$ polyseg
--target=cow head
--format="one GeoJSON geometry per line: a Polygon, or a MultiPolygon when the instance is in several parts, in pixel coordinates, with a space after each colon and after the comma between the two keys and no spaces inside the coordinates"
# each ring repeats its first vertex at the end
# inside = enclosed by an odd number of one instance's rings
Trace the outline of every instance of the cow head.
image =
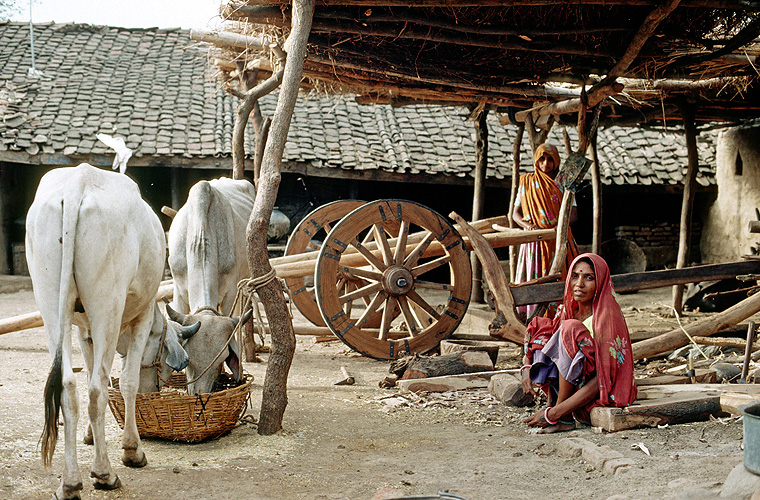
{"type": "Polygon", "coordinates": [[[199,321],[189,325],[185,326],[165,318],[157,306],[152,327],[143,353],[138,392],[153,392],[160,391],[173,370],[181,371],[189,364],[189,356],[182,344],[198,332],[202,325],[199,321]]]}
{"type": "Polygon", "coordinates": [[[198,332],[186,341],[183,346],[189,357],[189,362],[186,368],[187,379],[191,381],[198,377],[197,381],[188,385],[188,393],[192,395],[212,392],[214,383],[221,373],[223,363],[227,363],[236,382],[241,380],[241,367],[239,347],[233,335],[233,331],[239,322],[245,323],[251,317],[252,311],[246,312],[242,318],[234,318],[216,315],[210,312],[203,312],[195,314],[183,314],[175,311],[167,304],[166,309],[170,319],[182,325],[189,325],[202,320],[202,325],[198,332]]]}

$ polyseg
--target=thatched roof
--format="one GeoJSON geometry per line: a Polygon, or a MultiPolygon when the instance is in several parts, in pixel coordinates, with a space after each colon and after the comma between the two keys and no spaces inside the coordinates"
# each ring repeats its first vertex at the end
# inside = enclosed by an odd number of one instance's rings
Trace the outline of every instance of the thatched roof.
{"type": "MultiPolygon", "coordinates": [[[[478,106],[489,105],[521,122],[526,116],[519,112],[543,103],[579,98],[581,86],[598,99],[612,93],[605,103],[602,120],[626,123],[679,120],[678,102],[694,102],[697,121],[736,121],[760,115],[759,70],[760,1],[754,0],[564,0],[465,0],[317,0],[304,70],[304,85],[321,91],[355,94],[359,101],[394,104],[423,103],[478,106]]],[[[228,76],[238,63],[271,71],[268,58],[260,59],[261,51],[248,49],[251,40],[284,42],[291,26],[291,3],[286,0],[248,0],[231,2],[222,8],[230,21],[225,31],[237,35],[237,44],[217,40],[216,45],[225,49],[219,64],[228,76]]],[[[542,112],[570,122],[577,107],[566,101],[563,107],[542,112]]]]}

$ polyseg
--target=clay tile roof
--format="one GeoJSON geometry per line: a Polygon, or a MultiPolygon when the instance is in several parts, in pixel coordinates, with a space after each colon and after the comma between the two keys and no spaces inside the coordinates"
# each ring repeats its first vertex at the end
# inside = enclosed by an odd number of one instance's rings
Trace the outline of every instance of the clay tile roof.
{"type": "MultiPolygon", "coordinates": [[[[236,98],[220,90],[208,73],[208,47],[191,41],[188,30],[128,29],[76,24],[35,24],[35,66],[44,76],[30,79],[26,73],[31,64],[28,23],[0,22],[0,162],[4,153],[26,153],[25,162],[40,163],[43,154],[47,163],[75,164],[77,155],[94,155],[109,166],[113,153],[95,137],[99,132],[121,137],[134,152],[132,163],[151,157],[171,163],[181,158],[230,157],[236,98]]],[[[472,175],[475,159],[475,130],[466,108],[416,105],[393,107],[386,105],[360,105],[351,97],[306,95],[299,99],[291,125],[283,160],[292,164],[306,164],[318,169],[364,172],[378,171],[405,174],[428,174],[458,178],[472,175]]],[[[687,159],[682,135],[632,128],[611,127],[599,129],[599,160],[604,184],[680,184],[687,159]]],[[[513,142],[518,128],[500,125],[497,115],[489,114],[489,179],[502,180],[511,178],[513,142]]],[[[714,185],[715,133],[700,134],[700,173],[697,181],[702,185],[714,185]]],[[[270,94],[261,100],[262,114],[270,116],[274,113],[276,94],[270,94]]],[[[561,127],[555,126],[547,140],[565,150],[561,127]]],[[[528,141],[525,137],[520,165],[523,171],[531,168],[528,141]]],[[[253,153],[255,141],[250,125],[245,150],[253,153]]],[[[573,144],[577,142],[574,129],[568,129],[573,144]]]]}

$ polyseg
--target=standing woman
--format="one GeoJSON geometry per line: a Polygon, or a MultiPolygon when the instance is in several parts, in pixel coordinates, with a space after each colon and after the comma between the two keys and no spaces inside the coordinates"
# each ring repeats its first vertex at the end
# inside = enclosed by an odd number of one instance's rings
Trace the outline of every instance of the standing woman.
{"type": "MultiPolygon", "coordinates": [[[[559,152],[555,146],[547,144],[540,144],[534,154],[535,172],[521,175],[518,194],[512,216],[515,222],[524,229],[528,230],[553,228],[557,226],[563,193],[562,187],[554,181],[560,166],[559,152]]],[[[515,283],[521,283],[549,275],[555,252],[555,240],[542,240],[521,245],[516,270],[515,283]]],[[[568,250],[565,264],[562,269],[562,277],[566,275],[569,263],[578,255],[578,249],[571,231],[568,227],[568,250]]],[[[517,307],[518,312],[530,317],[536,305],[517,307]]],[[[577,219],[577,207],[574,203],[568,220],[572,223],[577,219]]]]}
{"type": "Polygon", "coordinates": [[[538,432],[549,433],[575,429],[574,419],[589,423],[591,409],[597,406],[624,407],[633,403],[637,394],[633,372],[633,354],[627,325],[615,297],[608,266],[601,256],[587,253],[579,256],[572,262],[566,281],[563,303],[555,319],[539,317],[533,319],[527,328],[524,365],[521,369],[524,393],[536,395],[532,385],[537,383],[548,396],[549,406],[524,420],[529,426],[543,428],[538,432]]]}

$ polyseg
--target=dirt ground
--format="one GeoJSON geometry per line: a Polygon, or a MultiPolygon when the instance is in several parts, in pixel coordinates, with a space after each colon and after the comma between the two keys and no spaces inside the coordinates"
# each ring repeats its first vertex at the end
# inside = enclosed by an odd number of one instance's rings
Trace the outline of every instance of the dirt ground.
{"type": "MultiPolygon", "coordinates": [[[[85,498],[162,500],[185,499],[371,499],[382,488],[395,488],[407,495],[432,495],[445,490],[470,500],[547,498],[592,500],[609,498],[664,499],[680,491],[671,481],[685,478],[688,485],[724,481],[733,467],[742,461],[742,422],[734,418],[600,435],[587,426],[561,435],[530,435],[519,419],[528,411],[504,406],[483,390],[411,397],[377,386],[387,373],[388,363],[361,357],[340,343],[315,343],[312,337],[300,336],[289,379],[284,430],[273,436],[258,436],[254,424],[243,424],[222,438],[201,444],[185,444],[153,439],[143,440],[149,464],[144,469],[129,469],[120,464],[120,430],[109,411],[107,422],[108,454],[124,486],[111,492],[94,491],[88,479],[92,447],[77,445],[85,498]],[[605,475],[580,459],[565,458],[556,451],[559,440],[576,436],[618,451],[635,464],[627,474],[605,475]],[[354,386],[332,386],[341,376],[340,365],[357,378],[354,386]],[[643,453],[638,444],[644,444],[651,454],[643,453]]],[[[57,486],[62,466],[62,441],[56,451],[52,469],[42,469],[38,441],[42,427],[42,393],[50,362],[42,327],[0,336],[0,499],[49,499],[57,486]]],[[[632,332],[667,331],[678,326],[675,319],[662,317],[669,301],[669,288],[622,295],[620,301],[632,332]]],[[[0,289],[0,319],[37,310],[28,282],[12,277],[0,279],[8,285],[0,289]]],[[[257,419],[266,363],[245,363],[245,369],[255,377],[249,414],[257,419]]],[[[501,349],[497,368],[518,368],[519,347],[501,349]]],[[[77,374],[80,399],[80,437],[86,421],[85,373],[77,374]]],[[[75,366],[83,366],[77,347],[75,366]]],[[[694,321],[699,315],[691,314],[681,320],[694,321]]]]}

